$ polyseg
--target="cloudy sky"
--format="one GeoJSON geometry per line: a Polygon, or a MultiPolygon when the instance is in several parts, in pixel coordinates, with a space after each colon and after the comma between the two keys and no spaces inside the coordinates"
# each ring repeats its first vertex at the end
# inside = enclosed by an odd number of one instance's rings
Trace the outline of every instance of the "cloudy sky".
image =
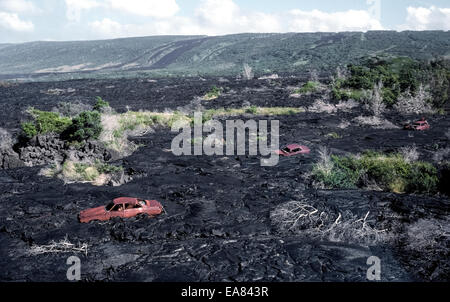
{"type": "Polygon", "coordinates": [[[318,0],[314,1],[306,0],[0,0],[0,43],[12,43],[43,40],[85,40],[154,35],[218,35],[248,32],[314,32],[361,31],[385,29],[394,30],[450,30],[450,0],[411,1],[405,0],[318,0]]]}

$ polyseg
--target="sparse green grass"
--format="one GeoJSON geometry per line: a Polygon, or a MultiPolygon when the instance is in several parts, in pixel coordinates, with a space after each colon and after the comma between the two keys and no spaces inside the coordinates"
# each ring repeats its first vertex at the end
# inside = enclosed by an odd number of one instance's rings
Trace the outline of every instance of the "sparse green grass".
{"type": "Polygon", "coordinates": [[[327,160],[328,164],[319,163],[314,166],[312,174],[314,179],[327,188],[334,189],[345,189],[361,187],[365,186],[367,181],[377,184],[382,190],[397,193],[436,193],[439,181],[437,171],[435,167],[429,163],[417,161],[415,162],[409,162],[399,154],[392,154],[386,155],[374,152],[366,152],[360,157],[352,157],[332,156],[327,160]]]}
{"type": "Polygon", "coordinates": [[[320,85],[320,83],[312,81],[308,81],[308,82],[304,84],[301,88],[295,90],[294,93],[297,94],[302,94],[313,93],[317,91],[320,85]]]}
{"type": "MultiPolygon", "coordinates": [[[[100,137],[101,141],[105,142],[107,146],[117,151],[121,152],[128,148],[132,145],[126,138],[133,133],[137,135],[146,131],[151,127],[159,126],[171,128],[175,122],[192,124],[194,120],[193,116],[189,116],[178,112],[168,112],[164,113],[144,111],[138,112],[129,111],[121,114],[102,114],[102,123],[103,131],[100,137]]],[[[247,108],[224,108],[207,110],[203,112],[203,123],[217,117],[238,116],[248,114],[263,116],[292,115],[304,112],[304,108],[284,107],[253,107],[247,108]]]]}

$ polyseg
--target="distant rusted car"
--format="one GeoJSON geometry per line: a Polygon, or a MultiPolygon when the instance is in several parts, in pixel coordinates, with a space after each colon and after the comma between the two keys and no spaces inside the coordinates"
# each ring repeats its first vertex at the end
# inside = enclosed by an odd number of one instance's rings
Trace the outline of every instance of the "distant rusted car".
{"type": "Polygon", "coordinates": [[[141,214],[145,214],[152,217],[161,214],[163,211],[163,207],[158,201],[154,200],[146,200],[135,198],[123,197],[112,200],[114,201],[106,206],[89,209],[80,212],[79,217],[80,222],[85,223],[96,220],[101,221],[106,221],[110,219],[115,217],[128,218],[134,217],[141,214]]]}
{"type": "Polygon", "coordinates": [[[430,124],[424,119],[421,120],[413,123],[405,125],[404,128],[406,130],[423,131],[429,130],[430,128],[430,124]]]}
{"type": "Polygon", "coordinates": [[[310,153],[310,149],[308,147],[296,144],[290,144],[292,145],[288,145],[280,150],[276,151],[277,154],[281,156],[288,157],[297,155],[302,154],[308,154],[310,153]]]}

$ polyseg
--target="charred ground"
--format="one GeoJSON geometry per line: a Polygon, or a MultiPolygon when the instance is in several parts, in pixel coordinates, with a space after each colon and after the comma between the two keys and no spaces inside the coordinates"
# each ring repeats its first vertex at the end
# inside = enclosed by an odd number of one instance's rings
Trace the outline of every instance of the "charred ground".
{"type": "MultiPolygon", "coordinates": [[[[60,180],[37,176],[41,167],[24,167],[0,171],[0,279],[4,281],[66,281],[67,259],[72,253],[52,253],[29,255],[32,245],[44,245],[67,238],[73,243],[88,243],[88,254],[79,253],[83,280],[131,281],[366,281],[367,257],[378,256],[382,264],[382,281],[449,281],[449,256],[448,223],[449,199],[443,195],[428,196],[379,192],[364,190],[318,190],[313,187],[308,176],[319,155],[317,151],[320,146],[327,146],[335,154],[354,154],[368,150],[387,152],[415,144],[423,160],[431,161],[436,151],[448,147],[450,120],[444,115],[429,115],[428,119],[432,126],[430,131],[413,133],[400,129],[374,129],[357,125],[351,122],[364,111],[362,106],[347,111],[313,113],[309,111],[300,114],[257,118],[280,120],[280,144],[299,143],[309,146],[313,152],[308,155],[284,159],[275,167],[261,167],[259,158],[246,156],[220,157],[197,156],[177,157],[167,151],[175,134],[163,128],[133,140],[143,146],[132,155],[116,161],[137,177],[120,187],[96,187],[89,184],[65,184],[60,180]],[[371,222],[379,228],[388,230],[389,238],[368,245],[353,240],[337,242],[300,233],[280,230],[270,217],[276,207],[292,200],[302,200],[331,214],[349,212],[358,217],[364,217],[369,211],[371,222]],[[160,200],[167,213],[155,218],[142,217],[98,223],[80,224],[76,218],[80,210],[105,204],[119,196],[130,196],[160,200]],[[351,124],[344,129],[337,127],[345,120],[351,124]],[[327,135],[336,132],[340,138],[333,138],[327,135]]],[[[86,80],[60,82],[19,84],[0,88],[0,126],[16,135],[25,110],[30,106],[49,111],[61,101],[91,103],[96,96],[103,96],[118,113],[129,109],[158,111],[187,109],[198,105],[196,98],[206,94],[214,85],[225,88],[219,99],[200,103],[205,108],[238,108],[250,106],[271,107],[310,107],[322,93],[291,98],[292,87],[298,87],[308,79],[293,77],[273,80],[238,81],[231,79],[86,80]],[[52,89],[62,89],[58,94],[48,93],[52,89]]],[[[421,116],[402,116],[392,112],[384,116],[397,126],[421,116]]],[[[251,114],[235,118],[251,119],[251,114]]]]}

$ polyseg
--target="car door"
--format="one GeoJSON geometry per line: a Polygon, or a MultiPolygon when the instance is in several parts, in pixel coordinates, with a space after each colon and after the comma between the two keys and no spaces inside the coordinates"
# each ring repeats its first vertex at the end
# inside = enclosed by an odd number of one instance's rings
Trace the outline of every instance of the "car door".
{"type": "Polygon", "coordinates": [[[291,155],[296,155],[301,153],[302,151],[302,149],[300,148],[296,148],[291,151],[291,155]]]}
{"type": "Polygon", "coordinates": [[[106,214],[110,217],[107,218],[122,217],[124,216],[124,204],[117,204],[106,214]]]}
{"type": "Polygon", "coordinates": [[[136,204],[125,204],[124,217],[128,218],[133,217],[141,213],[142,213],[143,209],[141,205],[138,203],[136,204]]]}

